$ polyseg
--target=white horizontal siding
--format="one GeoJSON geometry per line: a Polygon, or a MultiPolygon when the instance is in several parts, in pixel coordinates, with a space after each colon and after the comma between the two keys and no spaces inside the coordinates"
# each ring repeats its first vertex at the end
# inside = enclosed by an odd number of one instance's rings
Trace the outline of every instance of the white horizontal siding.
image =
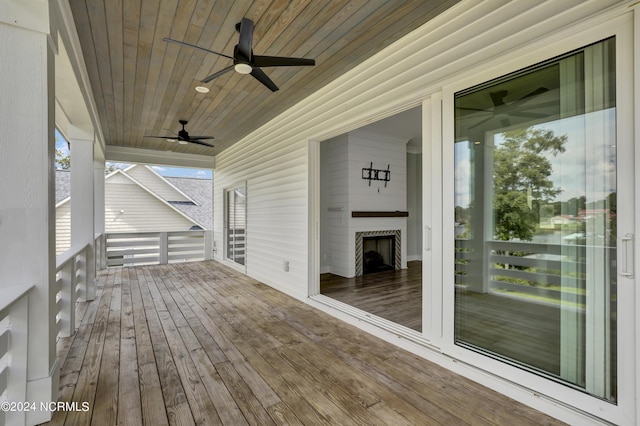
{"type": "Polygon", "coordinates": [[[151,194],[125,177],[118,177],[118,179],[109,179],[105,187],[105,229],[106,233],[119,232],[149,232],[172,231],[187,231],[194,223],[170,207],[163,203],[151,194]]]}
{"type": "Polygon", "coordinates": [[[166,201],[192,201],[184,194],[178,190],[160,176],[146,166],[136,165],[126,170],[125,172],[160,197],[166,201]]]}
{"type": "MultiPolygon", "coordinates": [[[[464,1],[334,81],[252,133],[217,156],[214,186],[214,237],[218,249],[217,258],[221,258],[224,213],[223,208],[223,190],[241,182],[248,182],[247,274],[299,298],[307,296],[308,228],[307,141],[312,140],[325,140],[352,130],[371,121],[414,106],[430,93],[455,80],[457,76],[514,51],[525,57],[532,46],[543,47],[541,39],[610,6],[621,3],[613,0],[568,0],[540,2],[516,1],[464,1]],[[299,193],[299,199],[288,200],[280,209],[273,209],[271,200],[278,199],[284,187],[289,194],[299,193]],[[290,253],[291,271],[286,273],[282,270],[280,253],[290,253]],[[284,239],[270,240],[266,237],[281,231],[284,239]]],[[[284,87],[274,96],[283,96],[286,91],[284,87]]]]}
{"type": "Polygon", "coordinates": [[[70,203],[68,201],[56,207],[56,255],[57,255],[65,251],[71,247],[71,221],[70,203]]]}

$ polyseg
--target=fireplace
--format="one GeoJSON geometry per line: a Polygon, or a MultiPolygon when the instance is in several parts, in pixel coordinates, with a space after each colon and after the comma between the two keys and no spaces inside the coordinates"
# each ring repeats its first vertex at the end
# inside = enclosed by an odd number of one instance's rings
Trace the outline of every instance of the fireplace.
{"type": "Polygon", "coordinates": [[[387,235],[385,236],[376,236],[364,237],[362,247],[363,252],[362,256],[363,260],[363,274],[367,274],[386,271],[395,270],[395,235],[387,235]]]}
{"type": "Polygon", "coordinates": [[[396,270],[401,268],[401,251],[400,230],[385,230],[383,231],[376,231],[356,232],[355,239],[355,275],[361,275],[385,271],[396,270]]]}

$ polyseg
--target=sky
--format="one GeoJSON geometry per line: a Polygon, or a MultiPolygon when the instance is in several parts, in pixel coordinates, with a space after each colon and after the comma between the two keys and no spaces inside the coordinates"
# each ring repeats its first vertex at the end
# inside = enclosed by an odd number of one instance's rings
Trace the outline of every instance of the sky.
{"type": "MultiPolygon", "coordinates": [[[[162,176],[210,179],[212,178],[212,171],[210,170],[190,168],[183,168],[163,166],[154,166],[156,165],[150,167],[162,176]]],[[[65,139],[56,129],[55,136],[56,134],[56,149],[60,150],[64,156],[69,154],[68,144],[65,139]]],[[[120,169],[126,168],[130,164],[118,163],[111,163],[107,162],[107,165],[111,164],[120,169]]]]}

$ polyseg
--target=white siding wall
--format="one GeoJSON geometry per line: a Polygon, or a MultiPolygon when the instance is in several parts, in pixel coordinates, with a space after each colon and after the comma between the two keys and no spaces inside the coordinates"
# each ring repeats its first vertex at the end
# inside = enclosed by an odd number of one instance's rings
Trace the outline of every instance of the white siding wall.
{"type": "Polygon", "coordinates": [[[56,256],[70,248],[71,244],[71,224],[70,220],[71,216],[70,207],[70,202],[68,201],[56,207],[56,256]]]}
{"type": "Polygon", "coordinates": [[[167,201],[190,201],[190,199],[172,186],[161,177],[147,167],[142,165],[136,165],[126,170],[126,173],[163,199],[167,201]]]}
{"type": "Polygon", "coordinates": [[[115,175],[108,180],[105,186],[105,232],[148,232],[171,231],[187,231],[194,223],[165,204],[126,177],[115,175]]]}

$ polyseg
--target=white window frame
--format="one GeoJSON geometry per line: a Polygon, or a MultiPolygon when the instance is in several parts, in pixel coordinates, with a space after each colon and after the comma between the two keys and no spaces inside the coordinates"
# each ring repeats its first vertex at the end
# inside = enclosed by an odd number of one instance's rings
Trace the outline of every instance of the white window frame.
{"type": "Polygon", "coordinates": [[[224,263],[238,270],[246,273],[247,268],[248,240],[248,209],[249,205],[248,200],[248,189],[247,182],[243,181],[225,188],[223,190],[223,207],[224,211],[223,232],[223,259],[224,263]],[[245,219],[244,250],[244,264],[241,264],[228,257],[228,226],[229,222],[228,211],[229,206],[228,198],[228,194],[239,188],[244,188],[245,194],[245,219]]]}
{"type": "MultiPolygon", "coordinates": [[[[453,175],[454,153],[454,93],[567,53],[610,37],[616,36],[616,105],[618,164],[618,196],[621,189],[635,180],[633,161],[634,156],[633,99],[628,83],[633,81],[633,21],[630,13],[610,19],[596,19],[580,31],[569,28],[508,55],[498,58],[483,66],[474,68],[443,88],[442,132],[442,167],[447,175],[442,177],[442,210],[444,219],[441,223],[442,235],[443,321],[443,336],[440,347],[445,354],[512,382],[528,388],[535,392],[568,404],[592,415],[606,419],[617,424],[631,424],[636,419],[635,394],[636,376],[634,351],[629,348],[636,348],[634,322],[634,281],[621,276],[618,264],[618,368],[618,404],[613,404],[519,368],[455,345],[454,340],[454,312],[455,302],[454,277],[454,224],[450,218],[454,217],[454,182],[453,175]]],[[[636,234],[634,216],[634,195],[632,190],[627,190],[629,198],[623,193],[618,202],[627,203],[626,207],[618,204],[618,212],[623,212],[618,218],[618,235],[629,233],[636,234]]],[[[504,393],[509,393],[506,383],[504,393]]]]}

